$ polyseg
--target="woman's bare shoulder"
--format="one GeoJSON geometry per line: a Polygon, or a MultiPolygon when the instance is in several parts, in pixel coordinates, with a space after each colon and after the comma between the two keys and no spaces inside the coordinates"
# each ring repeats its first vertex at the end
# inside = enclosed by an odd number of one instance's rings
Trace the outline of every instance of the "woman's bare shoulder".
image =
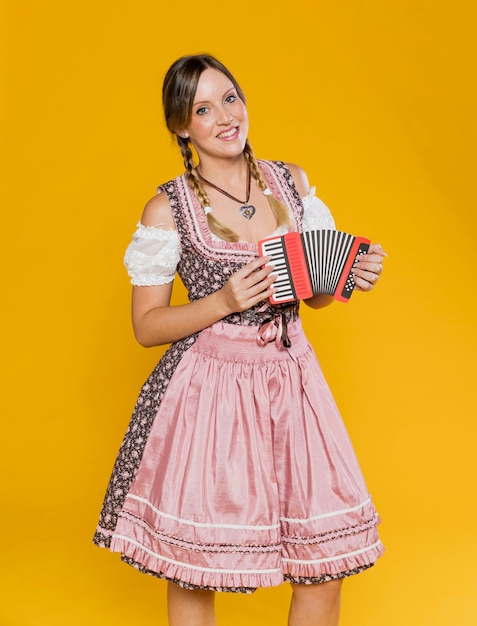
{"type": "Polygon", "coordinates": [[[175,229],[175,225],[170,204],[166,193],[160,192],[152,198],[146,203],[141,219],[141,223],[146,226],[156,227],[158,226],[175,229]]]}
{"type": "Polygon", "coordinates": [[[296,187],[301,197],[303,197],[307,195],[310,189],[308,178],[306,172],[299,166],[295,164],[289,163],[285,163],[291,173],[296,187]]]}

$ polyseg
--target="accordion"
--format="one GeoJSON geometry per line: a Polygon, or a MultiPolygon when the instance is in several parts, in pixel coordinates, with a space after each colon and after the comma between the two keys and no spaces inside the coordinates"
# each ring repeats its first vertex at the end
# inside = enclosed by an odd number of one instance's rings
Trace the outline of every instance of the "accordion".
{"type": "Polygon", "coordinates": [[[271,304],[280,304],[299,299],[306,299],[317,294],[327,294],[342,302],[348,302],[355,286],[352,269],[358,257],[368,251],[370,240],[363,237],[356,237],[344,232],[335,230],[313,230],[301,233],[291,232],[261,240],[258,244],[260,254],[271,258],[269,264],[273,266],[277,277],[273,285],[277,290],[270,298],[271,304]]]}

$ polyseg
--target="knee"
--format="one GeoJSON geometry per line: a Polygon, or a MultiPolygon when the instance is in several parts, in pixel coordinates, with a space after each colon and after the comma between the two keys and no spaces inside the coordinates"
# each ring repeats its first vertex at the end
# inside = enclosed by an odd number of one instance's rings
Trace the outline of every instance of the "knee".
{"type": "Polygon", "coordinates": [[[322,583],[314,584],[291,584],[294,597],[301,602],[325,604],[333,604],[340,601],[342,584],[342,580],[338,579],[322,583]]]}
{"type": "Polygon", "coordinates": [[[340,606],[341,579],[327,582],[315,584],[292,584],[293,593],[290,610],[289,624],[294,626],[306,624],[321,624],[331,626],[337,626],[339,622],[340,606]]]}
{"type": "Polygon", "coordinates": [[[205,590],[187,590],[171,582],[168,585],[168,620],[170,626],[181,626],[185,624],[215,624],[214,597],[214,592],[205,590]]]}
{"type": "Polygon", "coordinates": [[[192,606],[194,605],[201,606],[213,605],[215,598],[215,592],[213,591],[198,589],[188,590],[172,582],[168,582],[168,598],[169,604],[176,602],[184,605],[186,604],[192,606]]]}

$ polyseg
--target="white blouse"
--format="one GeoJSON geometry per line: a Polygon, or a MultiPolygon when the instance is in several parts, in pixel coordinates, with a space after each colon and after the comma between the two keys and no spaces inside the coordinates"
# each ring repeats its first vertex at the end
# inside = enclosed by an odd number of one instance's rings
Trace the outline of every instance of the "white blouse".
{"type": "MultiPolygon", "coordinates": [[[[158,226],[144,226],[140,221],[125,254],[124,261],[132,284],[136,286],[157,286],[169,283],[173,281],[180,258],[181,251],[179,238],[176,230],[162,228],[158,226]]],[[[335,224],[329,209],[315,194],[314,186],[302,200],[304,207],[302,225],[304,231],[324,229],[335,229],[335,224]]],[[[282,225],[272,234],[284,234],[288,229],[282,225]]]]}

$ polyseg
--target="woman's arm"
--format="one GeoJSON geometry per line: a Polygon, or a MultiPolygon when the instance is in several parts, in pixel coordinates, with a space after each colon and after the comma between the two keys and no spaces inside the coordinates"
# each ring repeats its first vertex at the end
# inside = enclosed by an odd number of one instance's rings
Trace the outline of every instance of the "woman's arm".
{"type": "Polygon", "coordinates": [[[166,285],[150,287],[133,287],[132,318],[135,336],[141,345],[148,347],[170,343],[202,330],[230,314],[246,310],[262,301],[268,299],[273,292],[271,286],[275,279],[269,276],[273,268],[265,265],[270,259],[266,257],[262,257],[248,264],[232,275],[224,286],[216,292],[199,300],[182,305],[170,306],[172,283],[166,285]]]}
{"type": "MultiPolygon", "coordinates": [[[[243,311],[268,298],[273,292],[271,286],[275,278],[269,275],[272,271],[271,267],[266,265],[269,259],[262,257],[248,264],[232,275],[220,290],[199,300],[182,305],[170,306],[172,283],[158,286],[137,286],[133,287],[132,308],[132,319],[134,332],[137,339],[143,346],[148,347],[170,343],[200,331],[232,313],[243,311]]],[[[170,206],[165,194],[159,194],[146,205],[141,221],[146,226],[159,226],[163,228],[175,228],[170,206]]]]}

